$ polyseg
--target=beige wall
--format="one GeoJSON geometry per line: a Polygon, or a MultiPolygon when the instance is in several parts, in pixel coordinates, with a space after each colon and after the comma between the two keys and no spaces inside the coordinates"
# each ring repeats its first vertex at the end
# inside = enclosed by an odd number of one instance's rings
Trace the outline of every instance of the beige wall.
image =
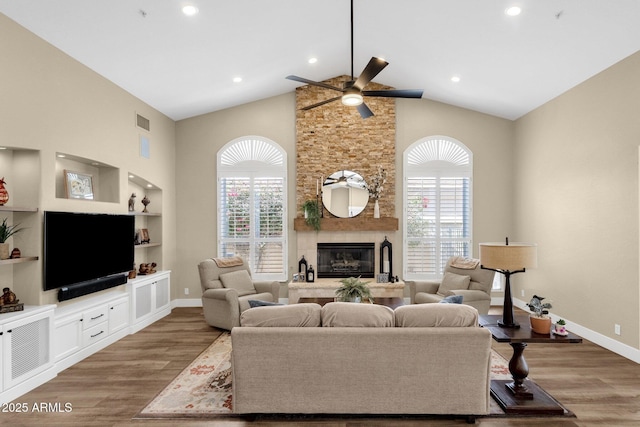
{"type": "Polygon", "coordinates": [[[516,121],[516,147],[514,159],[514,178],[516,189],[513,212],[518,237],[538,243],[539,266],[518,277],[517,297],[524,288],[527,301],[534,293],[552,300],[554,314],[568,319],[605,336],[616,339],[635,348],[639,347],[638,172],[638,148],[640,144],[640,53],[637,53],[516,121]],[[614,336],[615,323],[621,325],[621,336],[614,336]]]}
{"type": "Polygon", "coordinates": [[[179,296],[183,298],[200,298],[201,292],[197,267],[199,261],[217,256],[217,202],[216,171],[217,153],[227,143],[242,136],[255,135],[265,137],[277,143],[287,152],[288,188],[287,214],[289,219],[288,240],[290,274],[293,265],[297,266],[293,221],[296,215],[295,198],[295,179],[296,173],[295,158],[295,93],[291,92],[287,94],[225,110],[191,118],[177,122],[176,127],[177,150],[176,155],[177,201],[179,207],[177,229],[178,262],[183,267],[177,277],[179,296]],[[183,288],[189,288],[190,297],[185,296],[183,288]]]}
{"type": "MultiPolygon", "coordinates": [[[[128,172],[138,174],[162,189],[163,237],[167,244],[162,247],[162,269],[179,270],[175,260],[175,221],[176,215],[175,194],[175,123],[152,108],[0,14],[0,55],[2,62],[0,69],[0,145],[39,151],[39,170],[32,171],[40,177],[35,180],[33,192],[37,195],[40,219],[44,210],[54,210],[119,213],[127,213],[128,189],[128,172]],[[56,152],[67,153],[107,164],[119,169],[119,176],[113,179],[119,195],[118,202],[99,202],[71,200],[56,197],[56,152]],[[139,130],[135,125],[136,112],[151,120],[151,160],[139,157],[139,130]]],[[[27,304],[57,303],[56,291],[42,292],[41,257],[35,273],[28,276],[33,280],[12,283],[17,293],[27,304]]],[[[17,170],[7,185],[10,193],[21,183],[20,175],[17,170]]],[[[10,269],[23,267],[1,266],[3,276],[10,269]]],[[[69,268],[73,268],[73,259],[70,253],[69,268]]]]}

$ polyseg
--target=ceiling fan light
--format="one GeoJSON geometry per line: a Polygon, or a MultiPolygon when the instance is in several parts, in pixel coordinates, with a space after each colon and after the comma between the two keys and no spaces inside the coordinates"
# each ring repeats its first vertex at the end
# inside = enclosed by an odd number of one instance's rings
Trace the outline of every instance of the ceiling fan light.
{"type": "Polygon", "coordinates": [[[361,94],[357,93],[347,93],[342,96],[341,101],[343,105],[348,106],[357,106],[362,104],[363,102],[363,98],[361,94]]]}

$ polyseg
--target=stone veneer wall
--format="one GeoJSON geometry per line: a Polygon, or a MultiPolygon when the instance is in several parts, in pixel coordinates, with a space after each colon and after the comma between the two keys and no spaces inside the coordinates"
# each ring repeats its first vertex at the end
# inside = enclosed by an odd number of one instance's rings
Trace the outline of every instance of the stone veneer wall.
{"type": "MultiPolygon", "coordinates": [[[[339,100],[305,111],[300,108],[338,96],[340,92],[309,85],[296,88],[296,180],[296,204],[298,217],[303,216],[301,206],[305,200],[316,198],[316,182],[334,172],[345,169],[354,171],[362,175],[366,181],[382,167],[387,171],[387,179],[382,196],[379,201],[381,218],[395,216],[395,138],[396,128],[395,99],[389,98],[365,97],[365,102],[375,115],[366,119],[362,119],[356,108],[343,106],[339,100]]],[[[351,78],[347,76],[340,76],[323,82],[338,87],[351,78]]],[[[373,217],[373,202],[372,198],[360,216],[373,217]]],[[[370,82],[366,90],[390,89],[390,87],[370,82]]],[[[325,210],[324,216],[333,216],[325,210]]]]}

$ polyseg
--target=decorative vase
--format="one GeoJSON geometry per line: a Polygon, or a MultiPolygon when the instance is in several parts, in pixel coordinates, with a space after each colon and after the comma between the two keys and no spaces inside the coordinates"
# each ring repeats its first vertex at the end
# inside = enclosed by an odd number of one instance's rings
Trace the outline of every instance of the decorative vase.
{"type": "Polygon", "coordinates": [[[375,200],[374,209],[374,218],[380,218],[380,214],[379,205],[378,199],[375,200]]]}
{"type": "Polygon", "coordinates": [[[0,258],[1,260],[5,260],[10,258],[9,244],[7,243],[0,243],[0,258]]]}
{"type": "Polygon", "coordinates": [[[530,316],[530,321],[531,329],[538,334],[542,334],[549,335],[551,331],[551,318],[547,317],[543,318],[532,316],[530,316]]]}
{"type": "Polygon", "coordinates": [[[560,335],[565,334],[567,333],[566,326],[566,325],[556,323],[554,327],[555,332],[560,335]]]}
{"type": "Polygon", "coordinates": [[[9,198],[9,194],[4,185],[6,184],[6,183],[3,176],[1,180],[0,178],[0,206],[4,205],[8,202],[9,198]]]}

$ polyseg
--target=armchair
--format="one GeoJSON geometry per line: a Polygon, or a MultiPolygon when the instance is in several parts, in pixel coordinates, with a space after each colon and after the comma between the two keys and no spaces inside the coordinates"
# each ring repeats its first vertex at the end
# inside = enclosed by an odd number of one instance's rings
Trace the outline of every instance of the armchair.
{"type": "Polygon", "coordinates": [[[475,307],[480,314],[488,314],[491,300],[491,290],[495,272],[490,270],[481,269],[479,263],[476,263],[474,267],[457,268],[451,265],[456,262],[456,257],[452,257],[447,262],[444,271],[443,279],[439,280],[413,281],[406,281],[410,288],[410,296],[412,304],[428,303],[438,303],[447,296],[454,295],[461,295],[463,299],[462,303],[475,307]]]}
{"type": "Polygon", "coordinates": [[[234,326],[239,326],[240,314],[249,308],[249,300],[258,300],[270,302],[277,302],[279,297],[279,288],[280,284],[276,281],[261,282],[252,280],[250,270],[246,261],[238,256],[233,258],[209,259],[201,261],[198,265],[201,287],[203,292],[202,297],[203,310],[206,322],[211,326],[223,329],[231,330],[234,326]]]}

